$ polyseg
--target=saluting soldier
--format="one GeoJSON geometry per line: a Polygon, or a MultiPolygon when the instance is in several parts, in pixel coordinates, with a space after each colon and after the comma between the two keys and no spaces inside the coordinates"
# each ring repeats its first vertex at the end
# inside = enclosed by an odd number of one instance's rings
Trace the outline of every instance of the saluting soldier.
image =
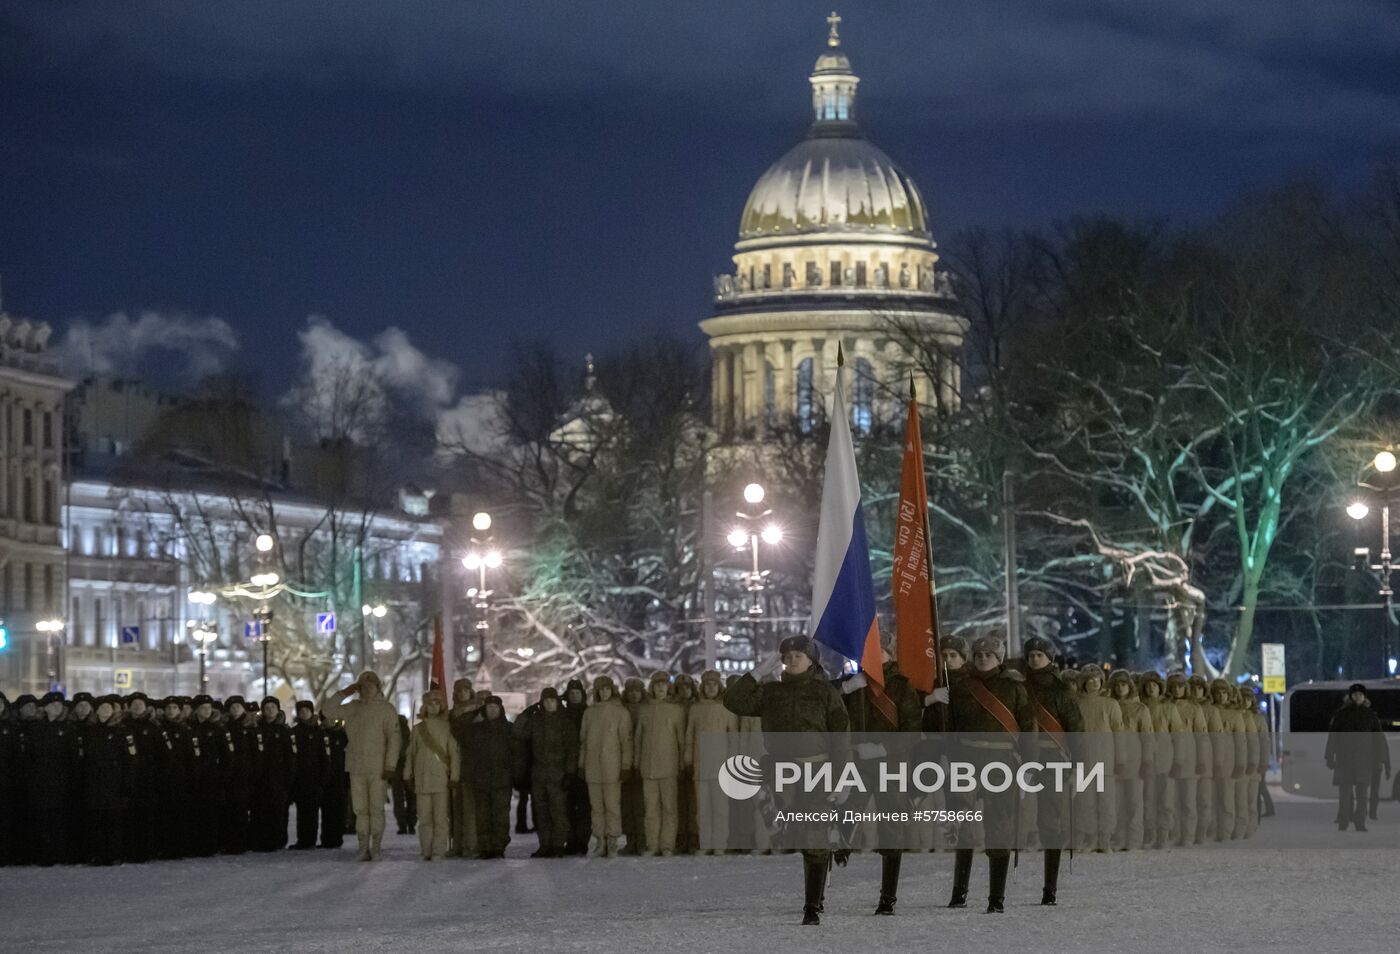
{"type": "MultiPolygon", "coordinates": [[[[806,636],[790,636],[780,643],[779,653],[744,675],[725,691],[724,706],[741,717],[760,717],[764,736],[770,741],[774,733],[798,733],[797,739],[783,748],[813,749],[785,751],[781,754],[805,761],[823,761],[835,755],[844,755],[849,719],[839,693],[826,679],[815,642],[806,636]],[[758,681],[780,665],[784,668],[778,681],[762,682],[758,681]]],[[[804,871],[803,925],[818,925],[831,854],[827,849],[804,848],[802,852],[804,871]]]]}
{"type": "Polygon", "coordinates": [[[131,818],[128,809],[133,793],[138,754],[135,732],[115,718],[120,709],[120,699],[113,695],[98,700],[94,715],[94,723],[84,737],[83,782],[84,819],[88,829],[85,841],[88,853],[86,860],[99,865],[111,865],[123,860],[131,818]]]}
{"type": "Polygon", "coordinates": [[[290,847],[299,850],[316,848],[321,802],[328,766],[329,754],[324,731],[315,717],[314,704],[309,700],[300,700],[295,705],[296,722],[292,728],[292,742],[295,764],[292,786],[292,798],[296,807],[296,842],[290,847]]]}
{"type": "MultiPolygon", "coordinates": [[[[686,723],[686,741],[684,761],[691,777],[697,813],[699,848],[703,854],[710,855],[723,851],[729,836],[729,801],[723,794],[713,772],[700,770],[709,767],[696,764],[702,753],[704,737],[708,734],[722,736],[739,732],[739,718],[723,706],[724,685],[720,672],[708,669],[701,678],[699,697],[689,710],[686,723]]],[[[621,705],[613,702],[612,719],[616,736],[620,738],[624,731],[630,736],[630,721],[621,705]]],[[[601,832],[601,813],[594,809],[594,829],[601,832]]],[[[590,798],[596,797],[590,778],[590,798]]],[[[585,740],[589,725],[585,718],[585,740]]],[[[607,684],[611,697],[611,679],[607,684]]]]}
{"type": "Polygon", "coordinates": [[[1076,824],[1080,844],[1083,848],[1101,853],[1110,850],[1116,829],[1116,770],[1121,742],[1122,716],[1120,707],[1103,693],[1103,671],[1098,665],[1086,664],[1079,672],[1079,693],[1076,697],[1084,723],[1084,743],[1080,755],[1088,764],[1100,763],[1104,769],[1104,791],[1100,792],[1090,787],[1075,795],[1076,824]]]}
{"type": "MultiPolygon", "coordinates": [[[[621,824],[625,842],[621,853],[625,855],[639,855],[645,850],[644,839],[644,797],[639,767],[629,758],[630,767],[623,772],[621,791],[621,824]]],[[[622,701],[628,712],[634,732],[640,718],[642,706],[646,704],[646,685],[639,677],[629,677],[624,683],[622,701]]]]}
{"type": "Polygon", "coordinates": [[[294,755],[291,729],[287,726],[278,699],[274,696],[267,696],[262,701],[260,714],[254,730],[256,745],[256,785],[251,808],[250,829],[250,848],[258,852],[280,851],[286,847],[288,832],[288,807],[291,800],[291,786],[294,769],[294,755]]]}
{"type": "MultiPolygon", "coordinates": [[[[1077,748],[1082,740],[1083,720],[1073,692],[1059,678],[1053,660],[1055,650],[1050,640],[1037,636],[1025,640],[1026,688],[1036,728],[1037,760],[1043,763],[1075,761],[1077,748]]],[[[1058,876],[1063,850],[1073,847],[1073,827],[1072,794],[1067,791],[1055,791],[1049,785],[1036,794],[1036,823],[1039,842],[1043,850],[1043,885],[1041,905],[1057,906],[1058,876]]]]}
{"type": "Polygon", "coordinates": [[[1213,839],[1216,828],[1216,812],[1220,809],[1216,802],[1216,782],[1220,777],[1220,764],[1223,753],[1218,750],[1222,727],[1219,714],[1211,701],[1208,681],[1203,675],[1193,674],[1188,680],[1190,698],[1201,713],[1203,728],[1196,731],[1198,775],[1197,794],[1197,824],[1195,840],[1197,844],[1213,839]]]}
{"type": "MultiPolygon", "coordinates": [[[[477,851],[477,840],[475,810],[475,796],[464,770],[460,780],[452,785],[451,825],[451,839],[448,854],[452,857],[473,857],[477,851]]],[[[452,735],[463,755],[463,764],[465,768],[465,748],[469,725],[480,718],[484,695],[476,693],[471,680],[463,678],[454,681],[452,706],[448,718],[452,735]]]]}
{"type": "MultiPolygon", "coordinates": [[[[564,781],[567,807],[568,829],[567,853],[573,855],[586,855],[593,832],[588,787],[581,773],[576,772],[567,776],[564,781]]],[[[581,734],[582,722],[588,708],[588,700],[582,681],[576,678],[568,681],[564,692],[562,708],[571,721],[576,740],[581,734]]],[[[539,828],[537,819],[534,827],[539,828]]]]}
{"type": "Polygon", "coordinates": [[[540,848],[531,857],[556,858],[569,852],[570,822],[566,789],[577,775],[579,746],[578,730],[574,721],[561,707],[557,690],[548,685],[541,692],[538,706],[528,721],[525,741],[530,765],[531,795],[540,848]]]}
{"type": "Polygon", "coordinates": [[[467,749],[470,753],[470,775],[475,795],[479,858],[485,860],[503,858],[510,839],[510,798],[516,767],[516,744],[510,723],[505,716],[503,702],[498,696],[488,695],[483,704],[483,720],[470,724],[467,749]]]}
{"type": "Polygon", "coordinates": [[[1185,673],[1175,672],[1168,675],[1166,683],[1168,696],[1176,708],[1180,718],[1181,732],[1174,737],[1174,766],[1180,766],[1177,781],[1177,808],[1173,828],[1176,844],[1182,846],[1200,843],[1200,804],[1199,787],[1210,784],[1209,774],[1203,774],[1203,767],[1209,756],[1209,740],[1206,736],[1205,716],[1199,705],[1190,697],[1190,688],[1185,673]]]}

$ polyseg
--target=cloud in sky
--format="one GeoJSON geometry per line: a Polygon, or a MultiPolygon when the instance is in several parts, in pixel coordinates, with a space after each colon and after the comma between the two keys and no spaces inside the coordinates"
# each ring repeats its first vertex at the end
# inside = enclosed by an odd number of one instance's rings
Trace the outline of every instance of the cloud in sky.
{"type": "MultiPolygon", "coordinates": [[[[810,60],[822,46],[824,9],[796,0],[774,0],[759,5],[727,0],[686,8],[628,0],[606,4],[504,0],[412,0],[388,5],[377,0],[247,0],[233,4],[151,0],[136,6],[116,0],[29,4],[8,32],[30,67],[83,73],[140,70],[227,84],[279,78],[329,87],[431,87],[443,93],[494,90],[529,96],[588,98],[628,89],[716,99],[738,111],[766,110],[791,101],[789,63],[810,60]]],[[[1092,2],[1088,0],[950,0],[944,3],[866,2],[843,10],[845,37],[857,70],[877,78],[883,93],[921,100],[946,120],[990,115],[1028,121],[1156,116],[1199,124],[1344,132],[1400,125],[1400,84],[1392,65],[1400,59],[1400,19],[1386,0],[1335,0],[1323,5],[1284,0],[1092,2]]]]}
{"type": "Polygon", "coordinates": [[[96,373],[136,377],[149,376],[153,379],[177,385],[193,383],[203,377],[223,371],[240,347],[237,334],[222,318],[147,310],[134,317],[125,312],[115,312],[96,322],[81,317],[70,322],[53,350],[58,356],[66,373],[73,375],[96,373]]]}

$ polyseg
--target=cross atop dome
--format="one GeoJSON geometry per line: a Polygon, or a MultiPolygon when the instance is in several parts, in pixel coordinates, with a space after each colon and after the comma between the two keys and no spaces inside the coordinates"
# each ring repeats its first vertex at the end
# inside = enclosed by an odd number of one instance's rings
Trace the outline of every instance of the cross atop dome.
{"type": "Polygon", "coordinates": [[[826,18],[826,22],[829,24],[830,30],[827,42],[829,47],[839,47],[840,43],[840,38],[838,30],[839,25],[842,21],[842,17],[839,16],[836,11],[832,11],[830,15],[826,18]]]}

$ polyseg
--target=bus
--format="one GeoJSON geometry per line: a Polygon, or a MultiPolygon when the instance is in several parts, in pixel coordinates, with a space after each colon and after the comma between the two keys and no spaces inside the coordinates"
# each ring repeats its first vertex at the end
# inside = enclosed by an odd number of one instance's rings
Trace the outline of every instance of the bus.
{"type": "MultiPolygon", "coordinates": [[[[1379,719],[1387,740],[1392,765],[1400,766],[1400,680],[1393,679],[1305,682],[1289,689],[1282,704],[1280,749],[1283,791],[1309,797],[1332,798],[1338,793],[1330,771],[1324,762],[1328,728],[1332,717],[1343,703],[1348,687],[1358,682],[1365,686],[1372,707],[1379,719]]],[[[1400,771],[1388,782],[1380,779],[1391,800],[1400,800],[1400,771]]]]}

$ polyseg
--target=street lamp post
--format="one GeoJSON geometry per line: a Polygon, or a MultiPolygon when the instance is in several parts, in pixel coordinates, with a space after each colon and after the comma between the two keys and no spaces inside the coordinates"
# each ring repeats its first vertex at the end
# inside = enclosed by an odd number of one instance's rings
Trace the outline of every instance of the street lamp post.
{"type": "Polygon", "coordinates": [[[739,553],[748,548],[751,556],[751,569],[746,575],[746,587],[751,597],[748,613],[754,622],[754,649],[757,656],[758,619],[763,615],[762,595],[767,588],[770,571],[761,569],[759,551],[761,542],[773,548],[783,540],[783,531],[774,521],[762,526],[763,521],[772,516],[772,509],[755,510],[765,498],[765,490],[759,483],[750,483],[743,490],[744,501],[754,510],[740,510],[735,515],[743,522],[730,531],[727,540],[739,553]]]}
{"type": "MultiPolygon", "coordinates": [[[[208,644],[216,638],[217,632],[201,612],[199,620],[191,620],[186,623],[192,639],[198,643],[199,667],[199,685],[201,693],[206,693],[208,685],[207,664],[208,644]]],[[[202,607],[212,605],[217,598],[213,592],[197,589],[188,594],[189,601],[202,607]]]]}
{"type": "Polygon", "coordinates": [[[491,545],[495,539],[489,532],[492,525],[492,516],[485,512],[477,512],[472,519],[473,534],[470,539],[473,548],[463,557],[462,562],[465,570],[478,573],[477,585],[468,589],[467,596],[476,599],[474,606],[478,614],[477,622],[479,662],[476,678],[481,686],[490,688],[491,680],[488,653],[489,619],[489,603],[491,592],[487,587],[487,570],[498,570],[504,563],[502,552],[491,545]]]}
{"type": "MultiPolygon", "coordinates": [[[[1381,515],[1381,537],[1378,562],[1370,563],[1370,547],[1358,547],[1354,553],[1363,564],[1379,575],[1378,595],[1382,598],[1384,617],[1382,635],[1382,673],[1394,675],[1389,663],[1391,652],[1391,631],[1394,621],[1392,573],[1397,569],[1390,546],[1390,504],[1392,496],[1400,486],[1397,473],[1397,457],[1391,450],[1387,449],[1376,454],[1369,466],[1377,475],[1372,479],[1360,479],[1357,486],[1375,493],[1379,499],[1381,515]]],[[[1346,512],[1353,520],[1360,521],[1369,515],[1370,507],[1365,500],[1357,499],[1348,504],[1346,512]]]]}
{"type": "Polygon", "coordinates": [[[65,625],[64,620],[59,618],[39,619],[35,624],[36,630],[45,634],[50,690],[55,690],[59,686],[61,641],[65,625]]]}

